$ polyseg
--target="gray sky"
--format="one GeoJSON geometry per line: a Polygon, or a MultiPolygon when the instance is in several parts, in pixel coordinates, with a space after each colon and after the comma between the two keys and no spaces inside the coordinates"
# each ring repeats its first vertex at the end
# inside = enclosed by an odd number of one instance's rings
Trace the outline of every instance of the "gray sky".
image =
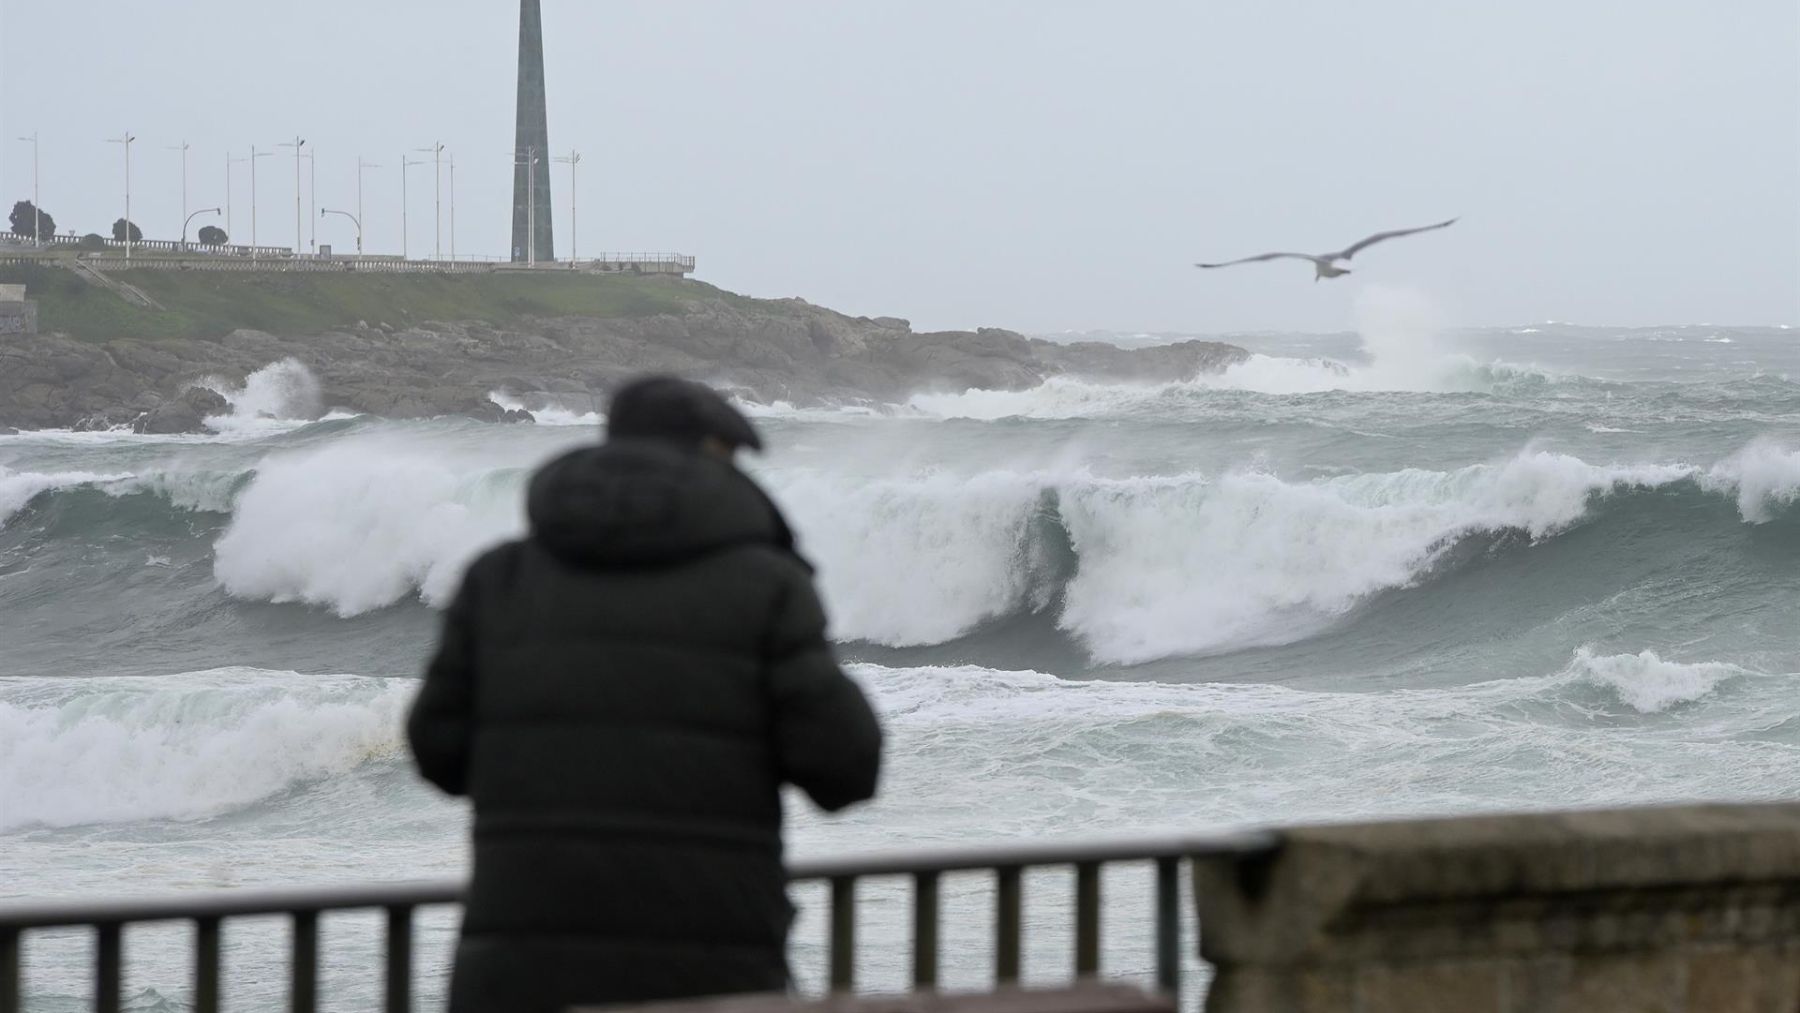
{"type": "MultiPolygon", "coordinates": [[[[1191,330],[1347,328],[1358,287],[1375,282],[1416,288],[1459,325],[1537,321],[1800,323],[1800,5],[1791,0],[1517,0],[1468,4],[1435,0],[1113,0],[685,0],[681,3],[544,0],[552,146],[580,149],[580,250],[674,250],[698,255],[703,279],[757,296],[799,296],[849,312],[908,316],[919,326],[1191,330]],[[1319,285],[1294,261],[1200,273],[1189,264],[1276,249],[1329,250],[1376,230],[1459,216],[1457,227],[1363,253],[1351,278],[1319,285]]],[[[41,130],[45,205],[63,228],[103,232],[123,211],[122,149],[103,140],[133,131],[133,216],[153,239],[179,232],[179,141],[188,140],[191,207],[224,203],[224,158],[302,134],[316,147],[319,202],[353,209],[358,153],[383,166],[366,176],[367,241],[372,253],[399,248],[401,152],[441,140],[457,155],[457,252],[501,254],[507,245],[517,5],[506,0],[158,0],[0,0],[0,194],[8,206],[31,191],[31,147],[13,138],[41,130]]],[[[292,155],[258,163],[259,240],[290,244],[295,230],[292,155]]],[[[432,173],[411,173],[412,253],[432,249],[432,173]]],[[[247,167],[234,166],[234,238],[250,239],[247,167]]],[[[559,255],[568,251],[568,167],[554,167],[559,255]]],[[[353,247],[347,221],[321,222],[318,241],[353,247]]]]}

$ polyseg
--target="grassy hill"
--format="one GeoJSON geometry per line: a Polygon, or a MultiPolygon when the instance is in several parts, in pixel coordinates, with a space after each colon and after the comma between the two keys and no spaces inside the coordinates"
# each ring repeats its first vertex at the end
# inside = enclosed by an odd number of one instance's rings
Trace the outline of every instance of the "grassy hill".
{"type": "Polygon", "coordinates": [[[479,321],[501,326],[533,316],[633,317],[678,311],[694,300],[731,296],[703,283],[669,277],[602,276],[537,272],[453,275],[135,270],[116,274],[161,303],[163,310],[142,309],[62,268],[47,265],[0,265],[0,284],[25,284],[39,305],[40,328],[92,341],[126,338],[216,338],[243,327],[285,336],[300,336],[364,324],[402,326],[430,321],[479,321]]]}

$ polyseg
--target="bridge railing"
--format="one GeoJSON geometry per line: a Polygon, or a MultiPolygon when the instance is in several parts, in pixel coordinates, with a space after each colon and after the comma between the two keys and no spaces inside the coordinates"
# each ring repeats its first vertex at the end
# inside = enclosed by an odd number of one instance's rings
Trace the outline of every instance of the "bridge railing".
{"type": "MultiPolygon", "coordinates": [[[[1263,852],[1275,846],[1272,834],[1249,834],[1084,844],[1056,844],[912,852],[796,862],[788,868],[791,883],[822,883],[829,889],[827,980],[832,991],[854,991],[857,965],[857,886],[865,880],[898,878],[909,881],[912,902],[910,979],[915,990],[935,990],[939,984],[942,916],[939,885],[947,874],[990,875],[994,894],[992,931],[994,982],[998,987],[1018,983],[1026,934],[1022,884],[1025,870],[1071,866],[1075,873],[1073,965],[1077,979],[1100,973],[1102,867],[1117,863],[1154,863],[1153,909],[1145,913],[1153,925],[1155,986],[1172,995],[1180,994],[1182,953],[1181,884],[1186,861],[1197,857],[1263,852]]],[[[383,1010],[394,1013],[413,1010],[413,921],[418,908],[461,903],[463,883],[425,882],[328,889],[214,891],[160,899],[0,904],[0,1013],[22,1013],[24,994],[22,943],[32,931],[87,927],[94,933],[93,1008],[99,1013],[119,1013],[126,960],[122,935],[125,926],[156,922],[187,922],[193,927],[192,1008],[196,1013],[218,1013],[223,989],[221,942],[223,924],[229,919],[275,915],[289,919],[288,1008],[295,1013],[313,1013],[318,1009],[320,972],[319,917],[326,912],[371,910],[385,913],[383,1010]]]]}

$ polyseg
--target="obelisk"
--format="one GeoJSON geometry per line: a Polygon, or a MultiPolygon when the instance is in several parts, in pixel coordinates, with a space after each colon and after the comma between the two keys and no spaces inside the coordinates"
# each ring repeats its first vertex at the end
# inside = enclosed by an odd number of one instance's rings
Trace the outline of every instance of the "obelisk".
{"type": "Polygon", "coordinates": [[[532,259],[545,264],[554,260],[550,181],[550,166],[540,0],[521,0],[512,239],[512,260],[519,263],[532,259]],[[536,257],[529,255],[535,241],[536,257]],[[535,208],[535,231],[532,221],[535,208]]]}

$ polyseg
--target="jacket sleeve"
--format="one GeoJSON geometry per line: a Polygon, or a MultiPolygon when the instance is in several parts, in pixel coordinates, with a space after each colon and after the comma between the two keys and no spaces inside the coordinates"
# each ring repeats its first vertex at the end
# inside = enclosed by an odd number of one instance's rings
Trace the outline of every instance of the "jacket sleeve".
{"type": "Polygon", "coordinates": [[[480,560],[467,571],[458,593],[445,614],[438,647],[425,672],[422,687],[414,702],[407,721],[407,735],[421,776],[453,796],[467,793],[474,690],[475,616],[477,606],[480,560]]]}
{"type": "Polygon", "coordinates": [[[826,618],[809,576],[796,571],[779,597],[772,622],[770,676],[775,744],[782,779],[802,789],[824,810],[835,811],[873,796],[877,787],[883,735],[870,704],[859,687],[840,668],[825,635],[826,618]]]}

